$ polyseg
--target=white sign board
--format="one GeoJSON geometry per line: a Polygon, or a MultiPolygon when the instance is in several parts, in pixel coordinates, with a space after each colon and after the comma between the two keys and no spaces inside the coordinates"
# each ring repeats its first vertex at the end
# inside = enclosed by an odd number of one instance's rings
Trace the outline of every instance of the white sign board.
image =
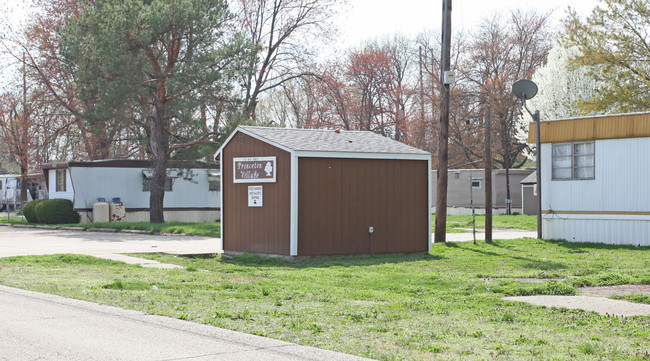
{"type": "Polygon", "coordinates": [[[233,158],[233,183],[272,183],[276,182],[276,156],[270,156],[268,157],[255,157],[233,158]]]}
{"type": "Polygon", "coordinates": [[[248,186],[248,206],[251,207],[262,207],[263,205],[263,186],[248,186]]]}

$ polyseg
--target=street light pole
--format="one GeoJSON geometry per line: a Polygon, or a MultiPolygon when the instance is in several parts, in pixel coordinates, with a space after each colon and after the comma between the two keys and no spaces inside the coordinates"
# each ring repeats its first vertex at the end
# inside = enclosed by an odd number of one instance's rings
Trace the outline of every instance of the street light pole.
{"type": "MultiPolygon", "coordinates": [[[[536,125],[536,167],[537,189],[537,208],[538,212],[537,217],[537,235],[538,239],[542,239],[542,195],[541,162],[541,143],[540,120],[540,113],[538,110],[532,115],[536,125]]],[[[527,112],[529,110],[526,108],[527,112]]],[[[525,99],[524,102],[525,105],[525,99]]]]}
{"type": "Polygon", "coordinates": [[[515,95],[522,100],[524,107],[534,120],[536,125],[536,132],[535,136],[536,140],[536,161],[537,193],[537,235],[538,239],[542,239],[543,234],[542,229],[542,189],[541,166],[541,140],[540,119],[540,115],[539,111],[531,112],[526,105],[526,100],[533,98],[537,93],[538,89],[536,84],[529,80],[522,79],[514,83],[512,87],[512,90],[515,95]]]}

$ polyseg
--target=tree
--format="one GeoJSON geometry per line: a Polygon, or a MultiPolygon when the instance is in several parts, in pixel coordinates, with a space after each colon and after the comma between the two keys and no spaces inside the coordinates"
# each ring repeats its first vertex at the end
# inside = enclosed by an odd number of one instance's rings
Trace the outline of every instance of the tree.
{"type": "MultiPolygon", "coordinates": [[[[546,64],[537,70],[532,77],[532,81],[538,85],[538,94],[527,103],[530,108],[539,110],[542,119],[564,119],[593,114],[585,112],[579,105],[591,98],[595,91],[602,86],[601,82],[592,78],[587,75],[587,69],[582,67],[577,68],[570,65],[571,58],[578,56],[580,53],[576,47],[566,48],[558,43],[549,53],[546,64]]],[[[533,120],[526,111],[524,117],[531,121],[533,120]]]]}
{"type": "Polygon", "coordinates": [[[72,20],[63,30],[61,45],[63,55],[76,77],[81,97],[97,96],[95,112],[109,119],[120,119],[122,126],[128,126],[130,120],[143,126],[148,139],[146,145],[155,162],[151,184],[150,201],[150,222],[155,223],[164,222],[163,210],[164,186],[168,161],[172,152],[209,140],[215,133],[207,132],[202,115],[202,105],[219,94],[227,94],[233,78],[241,71],[241,59],[246,57],[249,48],[240,36],[227,32],[231,17],[225,0],[141,0],[91,1],[83,1],[79,17],[72,20]],[[124,118],[125,109],[134,119],[124,118]]]}
{"type": "Polygon", "coordinates": [[[650,5],[649,1],[625,0],[603,0],[604,7],[597,6],[586,20],[581,20],[573,9],[564,22],[566,29],[566,36],[563,40],[564,46],[574,46],[581,52],[572,58],[571,64],[575,67],[586,67],[588,76],[602,84],[591,97],[579,103],[579,108],[584,112],[623,112],[646,111],[650,108],[650,65],[648,59],[650,48],[648,41],[648,29],[650,29],[650,5]]]}
{"type": "Polygon", "coordinates": [[[519,101],[512,95],[511,87],[514,82],[520,79],[530,79],[534,72],[546,62],[547,55],[551,47],[553,36],[547,30],[549,14],[542,15],[513,11],[508,21],[504,21],[498,15],[483,22],[472,43],[470,61],[474,63],[470,71],[464,75],[475,85],[477,101],[480,106],[491,106],[493,119],[495,123],[493,138],[494,153],[497,157],[492,160],[506,170],[507,199],[510,199],[509,169],[521,167],[527,159],[522,153],[528,147],[526,142],[517,139],[517,134],[524,127],[521,122],[519,101]]]}
{"type": "Polygon", "coordinates": [[[250,53],[247,62],[247,71],[243,74],[244,100],[244,114],[254,119],[260,96],[264,93],[279,87],[296,78],[311,75],[310,70],[305,67],[305,61],[313,55],[308,46],[319,39],[328,39],[333,31],[332,20],[336,8],[343,4],[346,0],[238,0],[233,3],[240,25],[240,30],[260,49],[259,53],[250,53]]]}

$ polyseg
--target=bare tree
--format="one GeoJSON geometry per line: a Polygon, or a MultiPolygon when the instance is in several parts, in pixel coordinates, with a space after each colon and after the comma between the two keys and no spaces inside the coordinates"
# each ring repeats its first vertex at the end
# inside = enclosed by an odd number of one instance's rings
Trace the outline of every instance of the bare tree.
{"type": "Polygon", "coordinates": [[[347,0],[238,0],[232,3],[243,33],[257,45],[258,51],[247,60],[248,70],[243,77],[244,93],[244,114],[254,119],[261,94],[281,86],[292,80],[313,73],[304,66],[306,60],[314,54],[308,46],[319,39],[324,40],[330,38],[333,31],[332,19],[335,10],[347,0]]]}

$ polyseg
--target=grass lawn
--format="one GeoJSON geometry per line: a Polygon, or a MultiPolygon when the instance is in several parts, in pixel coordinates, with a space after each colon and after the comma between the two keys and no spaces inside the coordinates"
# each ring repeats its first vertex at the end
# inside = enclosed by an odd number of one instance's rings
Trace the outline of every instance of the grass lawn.
{"type": "Polygon", "coordinates": [[[27,223],[25,219],[20,215],[16,215],[12,214],[11,217],[4,216],[0,216],[0,223],[27,223]]]}
{"type": "MultiPolygon", "coordinates": [[[[517,229],[536,230],[537,228],[537,220],[536,216],[524,215],[494,215],[492,218],[493,228],[517,229]]],[[[472,228],[472,215],[447,215],[447,232],[454,233],[464,231],[457,228],[472,228]]],[[[476,215],[476,228],[485,228],[485,216],[480,216],[476,215]]],[[[432,228],[435,229],[435,214],[432,217],[432,228]]]]}
{"type": "Polygon", "coordinates": [[[173,221],[169,221],[161,224],[153,224],[149,222],[102,222],[79,224],[69,224],[64,226],[95,228],[125,229],[134,230],[148,230],[157,232],[204,236],[215,237],[220,237],[220,222],[204,223],[177,222],[173,221]]]}
{"type": "Polygon", "coordinates": [[[620,247],[534,240],[509,240],[486,244],[456,243],[434,244],[431,253],[423,255],[324,258],[297,264],[245,254],[235,258],[189,258],[165,255],[140,256],[187,266],[186,270],[166,270],[152,269],[84,256],[65,255],[0,258],[0,284],[45,292],[194,321],[288,341],[384,360],[650,360],[650,317],[611,317],[578,310],[554,309],[501,300],[506,295],[551,294],[573,294],[577,286],[650,283],[650,248],[620,247]],[[517,281],[512,278],[544,278],[546,282],[533,284],[517,281]]]}

